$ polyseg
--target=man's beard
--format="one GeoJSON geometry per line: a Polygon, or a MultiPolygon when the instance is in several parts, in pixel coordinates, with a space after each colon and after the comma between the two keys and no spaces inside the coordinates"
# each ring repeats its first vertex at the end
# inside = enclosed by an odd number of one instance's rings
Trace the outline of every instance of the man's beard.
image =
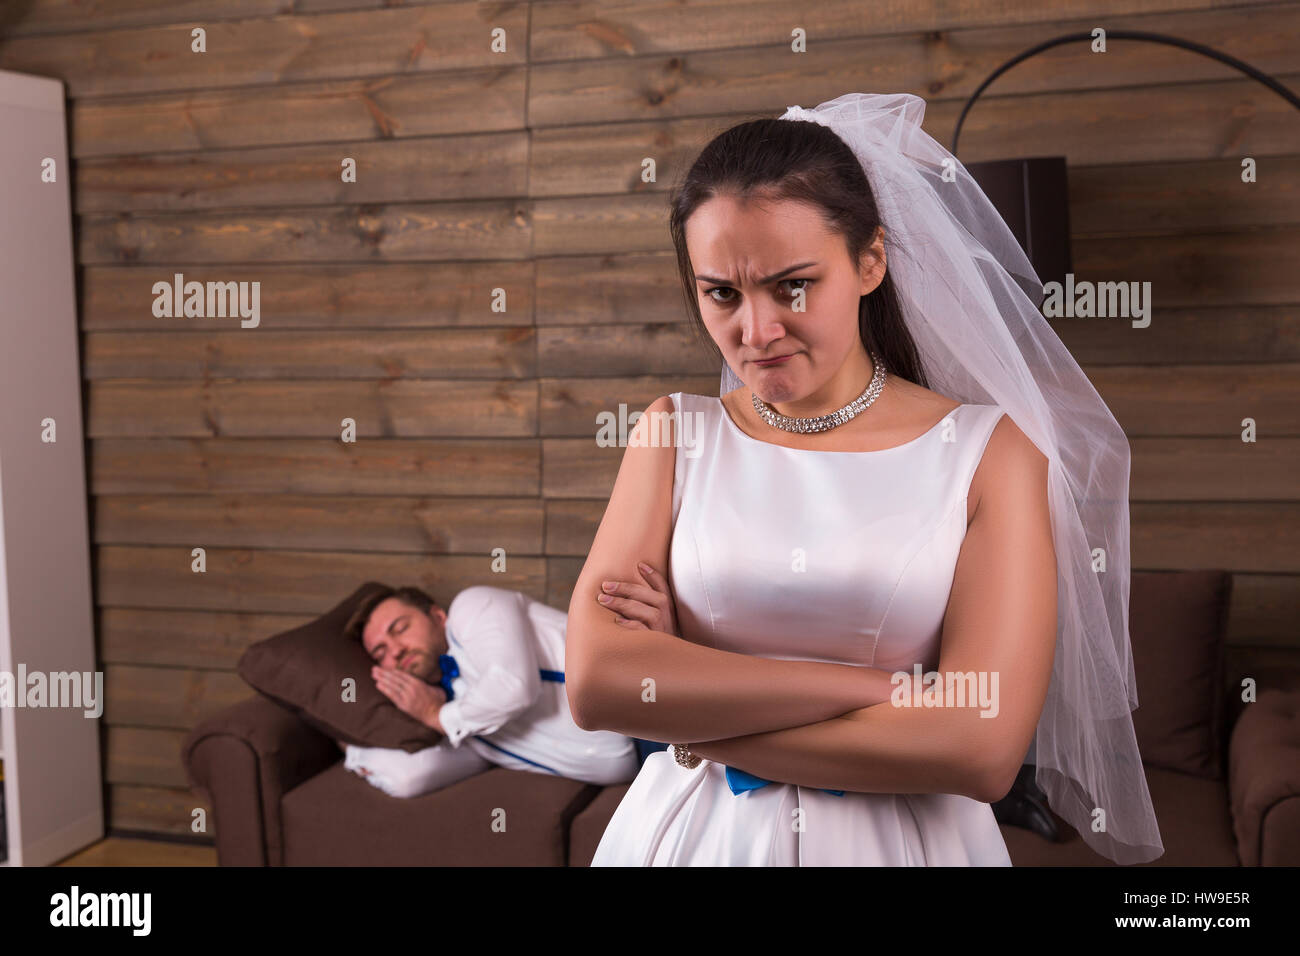
{"type": "Polygon", "coordinates": [[[432,656],[422,651],[416,651],[409,654],[401,669],[405,672],[428,683],[437,683],[434,673],[438,670],[432,656]]]}

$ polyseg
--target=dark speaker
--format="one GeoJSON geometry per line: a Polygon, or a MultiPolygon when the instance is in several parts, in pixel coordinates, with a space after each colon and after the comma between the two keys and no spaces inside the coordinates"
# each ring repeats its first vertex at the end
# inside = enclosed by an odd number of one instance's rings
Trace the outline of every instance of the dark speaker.
{"type": "MultiPolygon", "coordinates": [[[[1069,235],[1068,183],[1066,159],[1057,157],[1000,160],[963,164],[996,208],[1025,252],[1043,285],[1055,281],[1064,284],[1066,274],[1072,271],[1069,235]]],[[[1044,294],[1041,287],[1026,291],[1034,302],[1041,304],[1044,294]]]]}

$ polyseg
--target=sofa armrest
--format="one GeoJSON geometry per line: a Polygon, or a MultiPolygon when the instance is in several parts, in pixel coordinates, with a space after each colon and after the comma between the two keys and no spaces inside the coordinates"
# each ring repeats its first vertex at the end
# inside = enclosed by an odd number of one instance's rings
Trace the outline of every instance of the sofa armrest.
{"type": "Polygon", "coordinates": [[[188,734],[182,746],[182,759],[191,786],[205,794],[212,808],[219,865],[283,866],[283,847],[280,808],[281,796],[343,758],[336,743],[307,724],[288,708],[258,693],[205,719],[188,734]]]}
{"type": "Polygon", "coordinates": [[[1246,705],[1232,732],[1229,748],[1229,791],[1231,812],[1240,861],[1245,866],[1300,866],[1300,685],[1265,687],[1254,702],[1246,705]]]}

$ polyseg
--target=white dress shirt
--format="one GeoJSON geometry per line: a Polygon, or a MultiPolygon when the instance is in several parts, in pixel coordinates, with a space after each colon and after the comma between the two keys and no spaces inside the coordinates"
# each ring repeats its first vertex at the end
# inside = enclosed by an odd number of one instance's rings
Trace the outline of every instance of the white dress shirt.
{"type": "Polygon", "coordinates": [[[563,675],[567,614],[517,591],[479,584],[460,591],[449,604],[446,625],[449,654],[455,658],[460,673],[451,683],[453,696],[438,712],[448,742],[454,749],[466,744],[494,764],[602,783],[624,782],[633,778],[639,768],[633,739],[610,731],[587,731],[578,727],[571,717],[563,681],[543,678],[542,671],[563,675]]]}

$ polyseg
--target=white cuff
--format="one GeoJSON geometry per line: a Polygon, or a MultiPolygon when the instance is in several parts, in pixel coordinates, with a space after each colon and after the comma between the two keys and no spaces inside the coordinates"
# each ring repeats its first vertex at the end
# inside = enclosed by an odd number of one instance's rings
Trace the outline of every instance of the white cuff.
{"type": "Polygon", "coordinates": [[[455,749],[469,734],[469,730],[465,727],[463,717],[460,711],[460,701],[452,700],[443,704],[439,711],[439,721],[443,728],[447,740],[455,749]]]}

